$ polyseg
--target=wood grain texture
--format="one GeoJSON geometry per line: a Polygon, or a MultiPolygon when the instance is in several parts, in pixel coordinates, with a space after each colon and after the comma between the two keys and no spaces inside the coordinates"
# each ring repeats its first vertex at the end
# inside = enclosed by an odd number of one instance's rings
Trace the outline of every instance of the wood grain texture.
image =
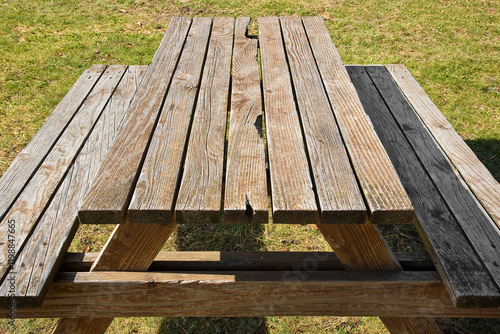
{"type": "Polygon", "coordinates": [[[191,19],[185,18],[173,18],[145,76],[131,104],[129,114],[134,116],[126,119],[118,135],[112,148],[108,153],[91,187],[82,203],[79,213],[79,217],[82,223],[120,223],[124,222],[134,184],[139,175],[141,163],[168,88],[191,23],[191,19]]]}
{"type": "MultiPolygon", "coordinates": [[[[148,66],[131,66],[127,70],[77,158],[34,231],[28,243],[21,253],[10,272],[14,272],[16,277],[16,301],[18,306],[36,306],[40,305],[76,232],[78,225],[77,216],[79,203],[85,194],[101,163],[110,147],[129,106],[131,100],[148,66]]],[[[0,299],[9,299],[9,284],[5,281],[0,288],[0,299]]]]}
{"type": "MultiPolygon", "coordinates": [[[[70,123],[9,211],[0,225],[0,245],[2,249],[0,253],[0,263],[7,263],[9,247],[8,236],[12,234],[15,238],[15,245],[16,257],[18,256],[40,219],[42,214],[49,204],[57,189],[62,183],[66,175],[70,169],[77,155],[83,146],[96,122],[99,118],[127,67],[118,65],[108,67],[79,110],[78,114],[74,116],[70,123]],[[15,226],[14,233],[9,233],[7,221],[14,221],[15,226]]],[[[7,272],[0,272],[0,276],[2,279],[7,272]]]]}
{"type": "Polygon", "coordinates": [[[392,165],[363,108],[335,47],[321,17],[304,17],[303,21],[316,62],[322,78],[353,166],[368,206],[371,222],[375,224],[394,223],[412,223],[414,216],[413,209],[410,202],[392,165]]]}
{"type": "Polygon", "coordinates": [[[413,333],[418,334],[438,334],[443,333],[435,321],[431,322],[427,321],[427,318],[392,318],[382,317],[381,319],[388,330],[392,334],[409,334],[413,333]]]}
{"type": "MultiPolygon", "coordinates": [[[[318,224],[317,226],[338,257],[341,262],[347,270],[373,270],[402,271],[401,265],[389,248],[381,234],[376,227],[367,220],[365,224],[349,225],[342,224],[334,225],[318,224]]],[[[432,330],[436,330],[437,326],[433,318],[427,317],[423,317],[401,318],[397,312],[398,317],[391,316],[387,316],[381,319],[384,324],[387,322],[387,327],[391,333],[402,333],[395,330],[394,323],[400,324],[400,329],[404,330],[408,333],[420,333],[414,329],[423,326],[432,330]]]]}
{"type": "Polygon", "coordinates": [[[181,56],[151,141],[129,208],[129,222],[134,223],[159,223],[168,224],[172,223],[174,208],[174,201],[181,175],[182,161],[184,155],[196,97],[201,78],[202,67],[207,48],[212,22],[211,18],[194,18],[181,56]]]}
{"type": "Polygon", "coordinates": [[[288,70],[279,21],[277,17],[258,18],[262,78],[266,127],[266,137],[268,149],[270,177],[272,199],[273,223],[309,223],[316,222],[318,218],[318,211],[301,129],[295,103],[290,75],[288,70]]]}
{"type": "Polygon", "coordinates": [[[340,133],[327,96],[300,17],[284,17],[280,19],[287,57],[302,125],[307,145],[307,149],[320,209],[320,220],[322,224],[329,223],[336,223],[340,224],[353,223],[361,224],[365,222],[367,210],[340,133]]]}
{"type": "Polygon", "coordinates": [[[420,163],[416,155],[400,129],[364,68],[357,66],[348,66],[348,71],[355,86],[366,111],[372,120],[376,130],[396,168],[415,209],[418,219],[417,224],[420,234],[440,273],[455,303],[461,306],[491,306],[498,302],[498,290],[488,273],[465,237],[460,227],[433,183],[420,163]]]}
{"type": "Polygon", "coordinates": [[[232,75],[231,108],[229,127],[224,204],[225,223],[253,223],[260,224],[268,222],[268,205],[266,171],[265,150],[263,135],[262,100],[260,85],[258,57],[258,39],[246,37],[247,28],[250,23],[250,18],[237,18],[236,23],[232,75]]]}
{"type": "Polygon", "coordinates": [[[90,283],[95,285],[97,291],[104,290],[105,284],[115,284],[131,282],[152,281],[159,283],[176,283],[193,281],[198,284],[219,282],[223,283],[248,282],[257,282],[262,283],[273,282],[279,284],[289,283],[294,284],[298,287],[314,282],[329,284],[335,282],[347,285],[351,283],[371,282],[375,286],[389,282],[397,283],[404,282],[417,285],[419,283],[440,282],[439,276],[435,271],[405,272],[360,270],[356,271],[322,271],[306,270],[291,272],[279,270],[265,272],[259,271],[201,271],[192,273],[179,271],[169,272],[134,272],[122,271],[74,272],[58,273],[55,283],[64,283],[73,285],[75,283],[90,283]],[[298,281],[297,276],[301,272],[307,275],[298,281]]]}
{"type": "MultiPolygon", "coordinates": [[[[261,270],[265,271],[274,270],[305,270],[310,267],[318,271],[329,271],[345,269],[334,252],[231,252],[209,251],[172,251],[170,252],[160,252],[155,258],[148,271],[158,272],[177,271],[246,271],[261,270]]],[[[424,252],[405,252],[393,253],[396,259],[405,271],[434,271],[434,266],[428,254],[424,252]]],[[[97,258],[98,253],[66,253],[60,268],[60,272],[70,272],[89,271],[92,265],[97,258]]]]}
{"type": "Polygon", "coordinates": [[[30,179],[65,129],[68,124],[77,112],[85,99],[106,68],[106,65],[93,65],[83,73],[31,140],[16,157],[0,180],[0,220],[2,220],[16,198],[30,179]]]}
{"type": "Polygon", "coordinates": [[[452,167],[450,166],[449,161],[430,133],[398,87],[384,66],[367,66],[366,70],[389,108],[422,164],[455,217],[478,256],[492,276],[498,287],[500,287],[500,265],[498,261],[500,257],[500,231],[478,202],[468,187],[464,186],[452,167]]]}
{"type": "Polygon", "coordinates": [[[474,153],[453,128],[446,118],[445,118],[404,65],[386,65],[387,69],[406,97],[433,136],[458,170],[476,196],[483,205],[497,225],[500,229],[500,185],[484,165],[480,161],[474,153]]]}
{"type": "Polygon", "coordinates": [[[126,222],[117,226],[107,242],[91,269],[91,271],[146,271],[166,241],[175,229],[175,225],[147,224],[134,224],[126,222]]]}
{"type": "MultiPolygon", "coordinates": [[[[162,247],[175,229],[175,225],[149,224],[132,224],[126,221],[125,223],[117,225],[113,233],[108,240],[106,244],[91,268],[92,272],[108,270],[119,271],[146,271],[162,247]]],[[[106,325],[112,322],[112,317],[97,313],[93,313],[85,315],[80,313],[66,318],[60,319],[54,332],[56,333],[60,332],[64,333],[64,329],[76,327],[82,332],[91,331],[96,334],[103,333],[106,329],[106,325]]]]}
{"type": "MultiPolygon", "coordinates": [[[[336,254],[347,271],[370,270],[382,270],[398,272],[402,270],[401,264],[397,260],[377,227],[370,223],[367,216],[364,224],[350,225],[343,224],[333,225],[328,225],[320,223],[316,225],[336,254]]],[[[401,329],[405,330],[409,333],[419,333],[413,329],[422,324],[427,328],[437,329],[438,328],[433,318],[418,317],[408,318],[394,318],[392,314],[390,317],[381,318],[382,322],[388,322],[389,327],[394,323],[401,324],[401,329]]]]}
{"type": "Polygon", "coordinates": [[[91,334],[104,333],[112,322],[113,318],[109,319],[109,318],[96,319],[90,318],[61,318],[58,322],[51,334],[91,334]]]}
{"type": "Polygon", "coordinates": [[[214,18],[211,35],[196,107],[188,145],[182,180],[175,209],[177,223],[218,223],[221,218],[221,206],[226,126],[231,68],[231,60],[233,44],[234,18],[214,18]]]}
{"type": "MultiPolygon", "coordinates": [[[[293,315],[310,316],[324,315],[339,316],[391,316],[396,315],[412,317],[477,317],[500,318],[500,309],[461,309],[454,307],[443,285],[435,273],[421,274],[398,272],[376,272],[372,274],[364,271],[344,273],[338,281],[332,273],[330,280],[312,281],[313,272],[301,281],[283,281],[283,275],[292,273],[281,272],[274,276],[278,281],[250,281],[244,273],[236,277],[236,281],[228,275],[222,280],[208,280],[209,276],[201,273],[183,276],[166,273],[135,273],[133,277],[128,273],[67,273],[57,278],[41,308],[19,308],[16,313],[18,318],[72,316],[70,317],[151,316],[162,317],[185,316],[245,316],[293,315]],[[374,275],[380,278],[376,281],[371,280],[374,275]]],[[[8,317],[7,311],[0,312],[0,317],[8,317]]]]}
{"type": "Polygon", "coordinates": [[[317,224],[317,226],[339,259],[343,264],[347,270],[401,270],[401,267],[394,257],[388,246],[377,228],[367,220],[364,224],[341,224],[337,225],[327,224],[317,224]]]}

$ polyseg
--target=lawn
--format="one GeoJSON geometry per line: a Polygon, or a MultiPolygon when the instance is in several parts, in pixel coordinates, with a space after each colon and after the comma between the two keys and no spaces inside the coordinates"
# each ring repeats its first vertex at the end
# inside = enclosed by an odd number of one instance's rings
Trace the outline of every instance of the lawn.
{"type": "MultiPolygon", "coordinates": [[[[435,1],[431,0],[411,1],[362,1],[304,0],[288,1],[229,0],[167,1],[102,0],[96,3],[88,1],[4,1],[0,3],[0,138],[0,175],[5,171],[14,158],[28,142],[83,71],[93,64],[149,64],[172,16],[247,16],[254,17],[280,15],[322,16],[345,64],[379,64],[404,63],[441,111],[496,178],[500,180],[500,9],[500,1],[435,1]]],[[[267,317],[263,318],[184,318],[177,319],[145,318],[116,319],[107,332],[114,333],[368,333],[387,332],[376,317],[267,317]]],[[[313,226],[277,226],[271,224],[259,227],[200,226],[179,228],[164,248],[170,250],[328,250],[327,245],[313,226]]],[[[500,321],[472,319],[439,319],[439,323],[450,333],[500,333],[500,321]]],[[[111,226],[95,225],[80,229],[71,247],[72,251],[99,251],[111,230],[111,226]]],[[[383,232],[394,250],[421,250],[422,246],[414,229],[410,225],[397,228],[384,227],[383,232]]],[[[7,322],[0,319],[0,333],[4,330],[20,333],[50,332],[56,319],[17,320],[15,329],[7,327],[7,322]]],[[[250,29],[255,35],[257,31],[255,22],[250,29]]]]}

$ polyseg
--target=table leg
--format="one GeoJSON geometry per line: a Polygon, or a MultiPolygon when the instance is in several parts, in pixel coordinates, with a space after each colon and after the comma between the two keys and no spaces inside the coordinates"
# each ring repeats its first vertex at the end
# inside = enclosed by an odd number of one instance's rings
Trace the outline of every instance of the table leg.
{"type": "Polygon", "coordinates": [[[380,318],[390,333],[395,333],[408,334],[412,333],[427,334],[441,333],[440,329],[437,325],[433,318],[417,317],[404,317],[394,318],[382,317],[380,318]]]}
{"type": "MultiPolygon", "coordinates": [[[[374,225],[367,221],[365,224],[340,225],[332,224],[317,224],[318,228],[323,235],[347,270],[401,270],[399,263],[394,257],[388,246],[379,231],[374,225]]],[[[399,333],[403,334],[422,333],[428,334],[441,333],[440,329],[437,325],[433,318],[417,317],[407,318],[395,317],[381,317],[382,322],[392,334],[399,333]]]]}
{"type": "MultiPolygon", "coordinates": [[[[104,247],[90,271],[146,271],[167,240],[175,229],[176,225],[142,224],[139,223],[133,224],[127,222],[117,226],[104,247]]],[[[67,333],[104,333],[114,318],[61,318],[57,324],[52,334],[67,333]]]]}
{"type": "Polygon", "coordinates": [[[114,318],[61,318],[58,322],[56,327],[52,333],[74,333],[83,334],[104,333],[111,323],[114,318]]]}

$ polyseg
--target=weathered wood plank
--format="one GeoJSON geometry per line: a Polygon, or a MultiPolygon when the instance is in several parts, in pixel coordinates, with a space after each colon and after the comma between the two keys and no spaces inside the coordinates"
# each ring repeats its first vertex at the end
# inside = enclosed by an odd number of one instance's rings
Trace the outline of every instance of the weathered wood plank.
{"type": "MultiPolygon", "coordinates": [[[[175,229],[176,225],[172,224],[168,225],[156,224],[133,224],[126,222],[116,226],[115,230],[108,240],[105,246],[91,268],[92,273],[107,270],[120,271],[146,271],[167,240],[175,229]]],[[[65,328],[72,328],[77,326],[81,332],[103,333],[114,318],[93,312],[87,315],[82,314],[72,315],[68,315],[68,318],[61,318],[58,323],[53,333],[64,333],[65,328]]]]}
{"type": "Polygon", "coordinates": [[[500,258],[500,231],[488,215],[486,215],[470,190],[462,184],[449,163],[447,158],[412,107],[408,102],[384,66],[367,66],[365,68],[403,132],[405,136],[421,162],[424,168],[443,198],[483,264],[491,274],[498,287],[500,287],[500,266],[498,262],[500,258]]]}
{"type": "MultiPolygon", "coordinates": [[[[14,236],[15,259],[19,254],[39,221],[43,212],[47,208],[57,189],[59,187],[89,135],[93,127],[99,118],[126,69],[126,66],[110,66],[103,74],[98,82],[68,126],[7,214],[0,225],[0,244],[2,248],[0,255],[0,263],[5,264],[9,260],[9,264],[15,263],[8,258],[10,249],[9,235],[14,236]],[[8,226],[7,222],[14,222],[15,228],[11,231],[8,226]]],[[[2,279],[6,273],[4,270],[0,275],[2,279]]]]}
{"type": "Polygon", "coordinates": [[[260,271],[211,271],[207,272],[201,271],[196,273],[176,272],[137,272],[103,271],[86,273],[76,272],[59,273],[56,278],[56,283],[72,284],[75,282],[96,284],[95,286],[101,285],[145,281],[153,281],[159,283],[178,283],[182,281],[192,281],[200,284],[214,282],[228,283],[245,282],[258,282],[264,284],[268,282],[296,284],[297,287],[315,282],[328,284],[334,282],[346,284],[353,283],[370,282],[375,286],[391,282],[396,284],[401,282],[418,283],[440,282],[438,274],[434,271],[422,271],[418,272],[358,270],[354,271],[309,271],[305,270],[289,271],[278,270],[264,272],[260,271]],[[305,276],[301,279],[297,279],[301,273],[305,276]]]}
{"type": "Polygon", "coordinates": [[[237,18],[235,32],[232,77],[231,107],[228,144],[224,204],[225,221],[229,223],[246,223],[250,222],[260,224],[268,222],[268,205],[264,141],[263,137],[262,100],[260,85],[258,57],[258,43],[257,39],[246,37],[247,28],[250,22],[250,18],[237,18]]]}
{"type": "Polygon", "coordinates": [[[176,205],[176,219],[178,223],[218,223],[221,218],[223,172],[226,126],[231,68],[231,61],[233,42],[234,18],[214,18],[212,30],[195,112],[188,145],[182,180],[176,205]]]}
{"type": "MultiPolygon", "coordinates": [[[[132,66],[128,68],[93,130],[66,177],[34,231],[28,243],[19,256],[11,271],[16,273],[16,301],[18,306],[36,306],[40,305],[76,232],[78,225],[77,217],[79,201],[82,199],[96,174],[100,165],[111,145],[138,86],[148,66],[132,66]]],[[[0,299],[9,299],[9,282],[4,282],[0,288],[0,299]]]]}
{"type": "Polygon", "coordinates": [[[126,119],[116,139],[112,148],[108,153],[91,187],[82,203],[79,213],[79,217],[82,223],[123,223],[132,193],[132,188],[140,171],[141,162],[155,124],[188,32],[192,19],[184,18],[173,18],[146,74],[131,104],[129,114],[135,116],[126,119]]]}
{"type": "Polygon", "coordinates": [[[328,95],[353,166],[367,203],[370,215],[370,221],[375,224],[392,223],[411,223],[414,217],[413,208],[383,147],[378,138],[368,117],[364,111],[355,90],[343,65],[321,17],[304,17],[303,21],[316,62],[319,69],[328,95]]]}
{"type": "Polygon", "coordinates": [[[175,229],[176,225],[146,224],[134,224],[126,222],[117,226],[105,246],[92,266],[91,271],[146,271],[154,260],[166,241],[175,229]]]}
{"type": "Polygon", "coordinates": [[[91,334],[104,333],[107,329],[109,327],[110,323],[108,318],[99,319],[89,318],[71,318],[71,321],[64,321],[64,319],[58,323],[58,324],[51,334],[68,334],[72,333],[85,334],[91,334]]]}
{"type": "Polygon", "coordinates": [[[364,68],[357,66],[348,66],[348,71],[355,86],[366,111],[369,116],[393,163],[400,176],[404,186],[411,199],[418,218],[417,226],[424,241],[451,295],[458,306],[491,306],[498,302],[499,292],[488,273],[464,236],[460,227],[449,210],[445,202],[425,171],[404,135],[400,129],[364,68]]]}
{"type": "MultiPolygon", "coordinates": [[[[205,275],[195,274],[190,277],[184,276],[185,281],[167,273],[143,273],[133,278],[127,273],[66,273],[57,278],[41,308],[18,308],[16,314],[18,318],[71,316],[76,317],[152,316],[161,317],[186,316],[246,316],[294,315],[377,316],[392,316],[396,314],[402,316],[435,317],[479,317],[500,318],[500,309],[461,309],[454,307],[443,285],[435,273],[415,276],[404,272],[386,273],[393,275],[391,280],[372,282],[364,276],[367,272],[343,272],[348,275],[337,281],[333,276],[327,281],[308,281],[315,275],[310,275],[301,281],[283,281],[284,272],[277,274],[277,281],[264,282],[247,280],[245,275],[240,273],[236,281],[227,275],[221,281],[207,281],[205,275]],[[99,283],[96,274],[103,278],[99,283]],[[394,281],[395,276],[402,278],[394,281]]],[[[8,317],[8,311],[0,312],[0,317],[8,317]]],[[[375,273],[372,275],[384,275],[384,273],[375,273]]]]}
{"type": "Polygon", "coordinates": [[[49,152],[73,117],[77,112],[85,99],[106,68],[106,65],[93,65],[83,73],[31,140],[16,157],[0,180],[0,222],[4,217],[5,213],[9,210],[18,195],[30,179],[49,152]]]}
{"type": "MultiPolygon", "coordinates": [[[[160,252],[155,258],[148,271],[162,272],[171,271],[246,271],[261,270],[265,271],[272,270],[312,270],[323,271],[344,270],[345,268],[334,252],[231,252],[209,251],[173,251],[171,252],[160,252]]],[[[424,252],[405,252],[393,253],[396,259],[405,271],[434,271],[434,266],[428,254],[424,252]]],[[[89,271],[92,265],[97,258],[98,253],[66,253],[59,271],[70,272],[89,271]]]]}
{"type": "Polygon", "coordinates": [[[386,65],[387,69],[406,97],[433,136],[458,170],[476,196],[491,216],[500,229],[500,185],[484,165],[479,160],[475,154],[457,133],[451,125],[431,100],[404,65],[386,65]]]}
{"type": "Polygon", "coordinates": [[[321,223],[336,223],[340,224],[353,223],[361,224],[365,222],[367,211],[360,189],[353,171],[327,96],[300,17],[284,17],[280,19],[281,23],[286,51],[301,121],[304,131],[310,163],[319,204],[321,223]]]}
{"type": "MultiPolygon", "coordinates": [[[[355,271],[360,270],[384,270],[397,272],[402,270],[401,265],[391,251],[377,228],[367,220],[365,224],[349,225],[345,225],[338,224],[334,225],[318,224],[318,227],[346,269],[355,271]]],[[[428,329],[430,333],[441,333],[434,319],[422,317],[400,318],[398,313],[398,318],[392,315],[381,318],[382,322],[388,325],[388,329],[393,333],[401,333],[392,325],[395,323],[400,324],[400,328],[406,330],[406,333],[420,333],[414,329],[422,325],[428,329]]]]}
{"type": "Polygon", "coordinates": [[[335,225],[327,224],[317,224],[317,226],[333,250],[347,270],[393,270],[400,271],[401,267],[394,257],[388,246],[377,228],[367,220],[364,224],[358,224],[354,225],[350,224],[335,225]]]}
{"type": "Polygon", "coordinates": [[[427,318],[419,318],[407,317],[395,318],[381,317],[382,321],[391,334],[407,334],[411,333],[422,334],[427,334],[442,333],[441,329],[437,325],[434,321],[430,323],[427,318]]]}
{"type": "Polygon", "coordinates": [[[180,182],[182,162],[196,98],[201,76],[203,61],[206,53],[211,27],[212,18],[194,18],[180,59],[157,124],[129,207],[129,222],[134,223],[159,223],[168,224],[172,223],[174,208],[174,199],[180,182]]]}
{"type": "Polygon", "coordinates": [[[273,218],[273,223],[309,223],[317,221],[318,215],[316,201],[299,120],[294,99],[291,80],[287,65],[279,21],[277,17],[258,18],[259,34],[266,128],[266,137],[268,149],[273,218]]]}

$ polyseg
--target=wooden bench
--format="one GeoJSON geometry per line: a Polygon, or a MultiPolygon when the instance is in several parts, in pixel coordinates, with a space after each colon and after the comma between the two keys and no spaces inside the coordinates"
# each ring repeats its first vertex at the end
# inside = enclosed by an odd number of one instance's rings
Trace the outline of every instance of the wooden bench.
{"type": "Polygon", "coordinates": [[[379,315],[391,332],[440,332],[432,317],[500,317],[500,185],[457,134],[403,65],[369,66],[344,66],[321,18],[259,18],[259,37],[247,35],[248,18],[173,18],[150,66],[95,65],[85,71],[30,143],[23,150],[0,180],[0,235],[2,239],[0,301],[6,309],[2,316],[31,317],[63,317],[54,332],[71,332],[74,328],[102,333],[114,317],[141,316],[379,315]],[[264,252],[159,252],[178,224],[266,224],[270,218],[274,224],[315,224],[335,252],[268,253],[264,252]],[[375,225],[415,223],[429,253],[392,253],[375,225]],[[67,251],[79,224],[118,224],[101,254],[72,254],[67,251]]]}

